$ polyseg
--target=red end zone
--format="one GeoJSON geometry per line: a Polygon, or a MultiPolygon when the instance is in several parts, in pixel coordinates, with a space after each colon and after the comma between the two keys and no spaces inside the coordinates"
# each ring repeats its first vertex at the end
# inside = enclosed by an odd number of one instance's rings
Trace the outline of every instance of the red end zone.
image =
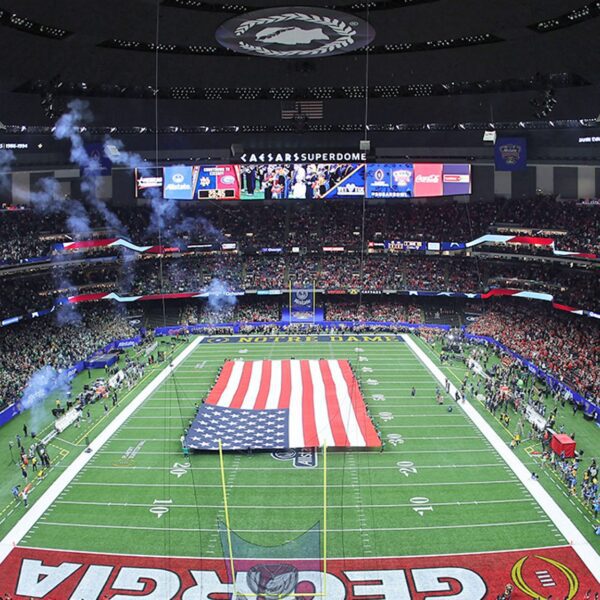
{"type": "MultiPolygon", "coordinates": [[[[459,600],[495,599],[509,583],[514,587],[513,600],[532,598],[575,599],[584,598],[587,591],[600,591],[600,587],[590,572],[570,546],[557,548],[435,557],[417,557],[374,559],[332,559],[327,562],[327,600],[424,600],[436,598],[459,600]]],[[[124,600],[130,598],[142,598],[154,600],[233,600],[227,566],[223,560],[127,556],[31,549],[18,547],[13,550],[0,568],[0,597],[7,593],[15,600],[43,599],[50,600],[124,600]]],[[[312,600],[310,593],[321,592],[323,576],[315,567],[315,561],[289,560],[235,562],[237,591],[241,593],[251,593],[249,569],[264,567],[265,572],[297,573],[290,593],[302,593],[312,600]]]]}

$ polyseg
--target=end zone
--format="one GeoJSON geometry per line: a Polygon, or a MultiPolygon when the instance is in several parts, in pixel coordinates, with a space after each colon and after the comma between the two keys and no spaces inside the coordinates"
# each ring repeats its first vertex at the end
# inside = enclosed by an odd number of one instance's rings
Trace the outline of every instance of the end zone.
{"type": "MultiPolygon", "coordinates": [[[[594,594],[598,589],[595,578],[570,546],[502,552],[426,557],[329,559],[327,563],[327,600],[420,600],[426,598],[450,598],[454,600],[479,600],[498,597],[510,583],[514,590],[513,599],[538,598],[580,599],[590,589],[594,594]]],[[[89,600],[140,598],[156,600],[189,600],[230,599],[234,587],[228,577],[226,560],[114,555],[85,553],[17,547],[9,555],[0,573],[0,593],[9,593],[14,600],[42,599],[89,600]]],[[[312,600],[311,593],[320,594],[325,584],[323,573],[315,569],[314,560],[282,560],[238,560],[235,590],[240,593],[253,593],[248,584],[248,573],[253,566],[279,564],[297,570],[298,578],[294,592],[312,600]]]]}

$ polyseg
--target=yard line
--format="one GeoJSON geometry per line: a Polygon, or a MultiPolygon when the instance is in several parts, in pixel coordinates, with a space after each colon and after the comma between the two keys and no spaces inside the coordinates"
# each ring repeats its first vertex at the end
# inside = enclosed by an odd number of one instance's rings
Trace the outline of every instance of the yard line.
{"type": "MultiPolygon", "coordinates": [[[[431,502],[427,505],[436,507],[449,506],[468,506],[513,503],[527,503],[532,502],[527,498],[515,498],[517,499],[456,501],[450,502],[431,502]]],[[[84,506],[150,508],[156,505],[147,503],[80,501],[57,500],[56,504],[84,506]]],[[[262,506],[256,505],[229,505],[229,509],[242,510],[258,510],[262,511],[274,509],[281,510],[312,510],[316,509],[323,510],[323,505],[276,505],[262,506]]],[[[192,509],[197,510],[198,508],[219,509],[223,508],[223,502],[214,505],[208,504],[197,505],[193,504],[170,504],[168,509],[192,509]]],[[[397,503],[395,504],[362,504],[363,508],[379,509],[396,508],[414,508],[414,503],[397,503]]],[[[356,504],[336,505],[329,504],[326,509],[347,509],[356,510],[356,504]]]]}
{"type": "MultiPolygon", "coordinates": [[[[109,469],[147,471],[158,470],[158,471],[171,470],[173,466],[130,466],[108,465],[88,465],[87,469],[111,470],[109,469]]],[[[288,467],[283,464],[279,467],[243,467],[243,471],[274,471],[289,472],[288,467]]],[[[358,466],[357,469],[362,470],[398,470],[398,466],[374,466],[358,466]]],[[[187,471],[220,471],[220,467],[188,467],[187,471]]],[[[348,469],[344,466],[338,467],[328,467],[328,471],[344,471],[348,469]]]]}
{"type": "MultiPolygon", "coordinates": [[[[516,479],[507,479],[509,480],[465,482],[430,482],[416,484],[412,483],[371,483],[357,484],[361,487],[381,487],[400,488],[407,487],[411,488],[422,487],[441,487],[463,485],[504,485],[508,483],[515,483],[516,479]]],[[[76,482],[71,485],[78,486],[107,487],[118,486],[132,488],[133,486],[138,487],[182,488],[197,488],[197,485],[176,483],[161,484],[143,483],[119,483],[91,482],[76,482]]],[[[289,484],[234,484],[230,489],[269,489],[273,488],[290,489],[289,484]]],[[[328,484],[328,488],[349,488],[349,483],[339,484],[328,484]]],[[[315,488],[322,489],[324,485],[320,484],[303,484],[301,488],[315,488]]],[[[203,483],[201,488],[222,488],[221,484],[207,484],[203,483]]]]}
{"type": "MultiPolygon", "coordinates": [[[[214,528],[180,528],[167,526],[163,527],[134,526],[128,525],[109,525],[74,523],[66,523],[45,521],[38,524],[41,526],[56,526],[61,527],[110,529],[142,531],[173,532],[210,533],[214,532],[214,528]]],[[[365,529],[370,532],[424,531],[435,530],[479,528],[520,526],[532,524],[548,523],[550,519],[546,519],[492,523],[445,525],[417,527],[371,528],[365,529]]],[[[306,533],[306,529],[236,529],[236,534],[269,533],[298,534],[306,533]]],[[[364,528],[346,528],[342,529],[328,529],[328,532],[335,533],[362,532],[364,528]]]]}
{"type": "MultiPolygon", "coordinates": [[[[501,463],[485,463],[483,464],[474,464],[458,465],[454,464],[450,465],[419,465],[418,469],[461,469],[474,468],[478,469],[483,468],[501,468],[501,463]]],[[[131,483],[101,482],[88,482],[74,481],[71,485],[96,486],[122,486],[131,487],[131,483]]],[[[136,486],[149,487],[198,487],[194,485],[171,483],[162,483],[158,484],[144,483],[136,483],[136,486]]],[[[266,483],[264,486],[255,486],[258,487],[273,487],[266,483]]],[[[315,487],[319,487],[322,488],[322,483],[315,487]]],[[[290,487],[288,485],[284,487],[290,487]]]]}

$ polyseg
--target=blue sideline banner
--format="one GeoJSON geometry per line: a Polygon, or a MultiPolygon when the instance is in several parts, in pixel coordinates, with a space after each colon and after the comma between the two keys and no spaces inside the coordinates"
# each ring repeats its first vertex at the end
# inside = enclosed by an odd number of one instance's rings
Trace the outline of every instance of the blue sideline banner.
{"type": "Polygon", "coordinates": [[[493,338],[486,336],[475,335],[466,333],[465,339],[488,343],[497,347],[512,357],[526,367],[532,374],[546,382],[553,391],[567,392],[572,398],[575,403],[583,410],[585,414],[592,415],[596,411],[596,421],[600,424],[600,407],[573,390],[567,385],[552,375],[547,373],[517,353],[507,347],[493,338]]]}

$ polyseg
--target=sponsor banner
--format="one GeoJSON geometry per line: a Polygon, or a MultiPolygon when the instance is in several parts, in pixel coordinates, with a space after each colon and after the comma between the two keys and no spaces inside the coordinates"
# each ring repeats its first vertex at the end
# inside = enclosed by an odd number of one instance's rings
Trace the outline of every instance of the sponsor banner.
{"type": "Polygon", "coordinates": [[[367,198],[400,198],[435,197],[453,195],[465,195],[471,193],[471,164],[421,163],[407,163],[399,164],[376,163],[366,165],[366,192],[367,198]]]}
{"type": "Polygon", "coordinates": [[[193,178],[194,174],[192,166],[174,166],[164,167],[163,197],[167,199],[184,200],[192,200],[194,192],[196,186],[196,182],[193,178]]]}
{"type": "Polygon", "coordinates": [[[599,583],[570,546],[551,548],[443,556],[386,558],[327,558],[327,573],[322,572],[323,560],[316,558],[236,559],[236,578],[232,582],[227,559],[132,556],[46,550],[21,547],[14,548],[0,568],[0,589],[16,600],[51,598],[83,598],[94,600],[111,597],[123,599],[134,597],[167,600],[183,600],[217,598],[229,599],[233,593],[256,596],[256,572],[263,573],[261,580],[265,590],[271,579],[277,578],[278,590],[285,586],[286,595],[301,594],[309,600],[311,591],[317,596],[327,590],[327,600],[424,600],[428,598],[449,598],[465,600],[482,600],[500,597],[509,583],[513,589],[513,598],[565,598],[571,599],[583,598],[588,589],[597,590],[599,583]]]}
{"type": "Polygon", "coordinates": [[[434,197],[443,195],[443,164],[439,163],[414,163],[414,197],[434,197]]]}
{"type": "Polygon", "coordinates": [[[135,169],[135,198],[145,197],[162,196],[163,180],[163,169],[160,167],[153,167],[151,168],[135,169]]]}
{"type": "Polygon", "coordinates": [[[114,348],[122,349],[126,348],[130,348],[140,344],[142,340],[142,336],[134,336],[136,337],[126,339],[118,340],[114,343],[114,348]]]}
{"type": "Polygon", "coordinates": [[[47,308],[22,315],[15,317],[9,317],[0,321],[0,327],[5,327],[8,325],[13,325],[22,321],[26,319],[35,319],[38,317],[43,317],[55,311],[54,305],[52,308],[47,308]]]}
{"type": "Polygon", "coordinates": [[[292,461],[294,468],[314,468],[318,466],[318,454],[316,448],[302,448],[298,449],[290,449],[273,452],[270,455],[275,459],[281,461],[292,461]]]}
{"type": "Polygon", "coordinates": [[[310,287],[306,289],[294,289],[290,291],[290,306],[292,312],[309,312],[312,314],[314,307],[313,301],[314,297],[313,291],[310,287]]]}
{"type": "Polygon", "coordinates": [[[0,427],[7,423],[15,417],[20,413],[20,405],[17,403],[13,403],[4,409],[0,411],[0,427]]]}
{"type": "Polygon", "coordinates": [[[385,248],[392,252],[424,251],[428,249],[426,242],[418,241],[385,241],[384,244],[385,248]]]}
{"type": "Polygon", "coordinates": [[[367,193],[367,198],[410,198],[414,196],[414,165],[409,163],[403,164],[373,164],[367,165],[366,181],[367,193]]]}
{"type": "Polygon", "coordinates": [[[239,176],[234,165],[216,165],[214,166],[193,166],[194,174],[193,179],[197,182],[194,197],[201,200],[206,199],[212,200],[217,199],[226,199],[235,200],[240,198],[240,191],[239,176]]]}
{"type": "Polygon", "coordinates": [[[471,164],[444,164],[443,171],[443,195],[467,195],[471,194],[471,164]]]}
{"type": "Polygon", "coordinates": [[[516,171],[525,169],[527,166],[527,139],[522,137],[514,138],[498,138],[495,145],[495,167],[497,171],[516,171]]]}
{"type": "Polygon", "coordinates": [[[466,249],[466,243],[462,242],[441,242],[441,251],[458,251],[466,249]]]}

